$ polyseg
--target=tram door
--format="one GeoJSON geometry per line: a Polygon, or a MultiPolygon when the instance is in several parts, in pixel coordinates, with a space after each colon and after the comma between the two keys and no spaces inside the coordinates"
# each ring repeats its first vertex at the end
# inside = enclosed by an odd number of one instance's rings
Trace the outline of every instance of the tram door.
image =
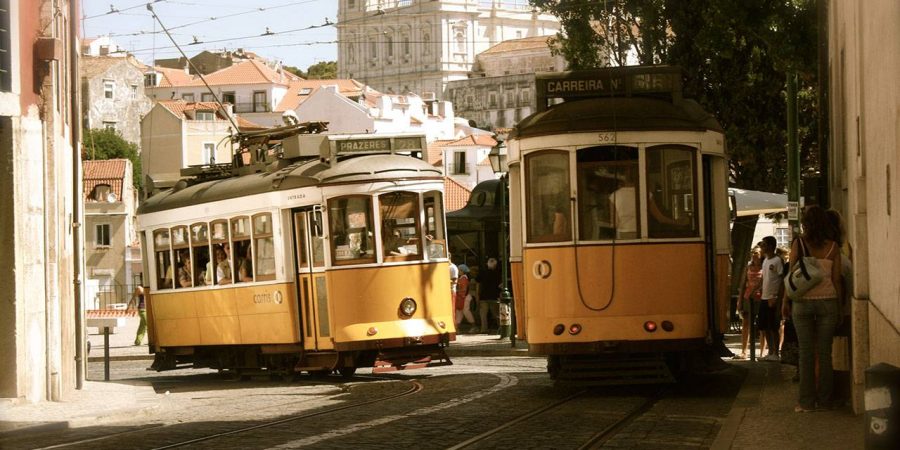
{"type": "Polygon", "coordinates": [[[331,336],[328,299],[325,274],[324,240],[323,223],[321,210],[318,206],[294,211],[295,251],[297,262],[297,279],[301,331],[304,349],[309,351],[322,350],[329,350],[334,348],[331,336]]]}

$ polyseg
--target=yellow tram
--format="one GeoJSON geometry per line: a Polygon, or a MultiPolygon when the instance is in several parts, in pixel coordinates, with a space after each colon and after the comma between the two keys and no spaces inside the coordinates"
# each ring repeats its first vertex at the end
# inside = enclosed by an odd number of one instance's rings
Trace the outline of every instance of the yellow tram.
{"type": "Polygon", "coordinates": [[[510,186],[511,267],[517,300],[524,299],[517,313],[519,334],[527,337],[532,354],[548,356],[548,371],[555,379],[634,383],[671,380],[673,362],[683,367],[689,353],[709,348],[727,327],[727,282],[729,259],[727,160],[722,127],[695,102],[681,97],[681,69],[649,66],[538,74],[536,78],[537,112],[521,121],[507,140],[510,186]]]}
{"type": "Polygon", "coordinates": [[[328,135],[303,132],[302,124],[291,130],[242,138],[244,149],[235,156],[234,175],[217,168],[194,169],[195,178],[181,181],[175,188],[150,197],[139,209],[139,226],[144,248],[150,346],[156,356],[153,369],[171,369],[185,364],[247,373],[255,371],[353,374],[358,367],[374,367],[375,372],[450,363],[443,349],[455,336],[446,247],[442,173],[421,159],[426,139],[419,135],[328,135]]]}

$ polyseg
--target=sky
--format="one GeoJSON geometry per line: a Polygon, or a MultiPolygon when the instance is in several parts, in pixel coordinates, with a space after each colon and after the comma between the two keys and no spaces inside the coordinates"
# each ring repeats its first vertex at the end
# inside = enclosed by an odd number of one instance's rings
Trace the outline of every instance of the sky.
{"type": "Polygon", "coordinates": [[[173,58],[181,55],[145,6],[149,1],[160,20],[189,57],[205,50],[233,50],[241,48],[304,70],[314,63],[337,60],[336,27],[326,24],[337,22],[337,0],[146,0],[82,0],[82,36],[86,38],[108,35],[120,46],[132,53],[144,63],[151,64],[154,59],[173,58]],[[110,12],[114,6],[116,12],[110,12]]]}

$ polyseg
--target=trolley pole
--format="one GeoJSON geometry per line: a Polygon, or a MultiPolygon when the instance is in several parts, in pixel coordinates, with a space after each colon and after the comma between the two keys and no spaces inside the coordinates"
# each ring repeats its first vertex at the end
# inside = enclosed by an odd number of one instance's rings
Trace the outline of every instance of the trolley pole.
{"type": "Polygon", "coordinates": [[[800,155],[798,141],[798,117],[797,94],[797,72],[788,72],[786,89],[787,99],[787,167],[788,201],[788,218],[792,233],[792,238],[796,238],[800,232],[799,226],[800,212],[800,155]]]}

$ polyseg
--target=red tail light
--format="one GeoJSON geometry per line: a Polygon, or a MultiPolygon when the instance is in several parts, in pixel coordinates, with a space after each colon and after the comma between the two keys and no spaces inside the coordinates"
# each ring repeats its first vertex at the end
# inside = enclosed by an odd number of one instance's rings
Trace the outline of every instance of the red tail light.
{"type": "Polygon", "coordinates": [[[657,324],[655,322],[651,321],[646,321],[644,324],[644,329],[648,332],[655,332],[657,328],[657,324]]]}
{"type": "Polygon", "coordinates": [[[569,333],[572,335],[577,335],[582,329],[581,325],[579,324],[572,324],[569,328],[569,333]]]}

